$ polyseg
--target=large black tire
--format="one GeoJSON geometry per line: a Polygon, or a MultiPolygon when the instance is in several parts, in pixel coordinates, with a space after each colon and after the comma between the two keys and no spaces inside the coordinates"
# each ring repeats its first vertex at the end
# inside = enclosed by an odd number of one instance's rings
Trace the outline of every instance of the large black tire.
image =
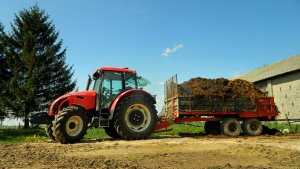
{"type": "Polygon", "coordinates": [[[239,136],[241,132],[241,125],[239,120],[235,118],[227,118],[223,120],[221,124],[221,128],[222,134],[229,136],[239,136]]]}
{"type": "Polygon", "coordinates": [[[114,117],[114,126],[116,130],[122,138],[129,140],[133,140],[144,139],[150,136],[154,131],[156,125],[158,121],[157,111],[156,111],[154,103],[149,98],[142,95],[131,95],[121,100],[116,109],[114,117]]]}
{"type": "Polygon", "coordinates": [[[53,134],[53,125],[51,122],[49,125],[48,123],[45,127],[45,131],[47,136],[54,141],[56,141],[55,136],[53,134]]]}
{"type": "Polygon", "coordinates": [[[242,129],[245,134],[251,136],[256,136],[261,135],[262,131],[263,131],[263,127],[260,120],[253,118],[251,119],[247,119],[243,121],[242,125],[242,129]]]}
{"type": "Polygon", "coordinates": [[[86,134],[87,126],[88,122],[87,113],[86,111],[80,108],[76,107],[67,107],[60,111],[54,126],[54,135],[56,140],[59,141],[64,144],[67,143],[72,143],[80,141],[84,136],[86,134]]]}
{"type": "Polygon", "coordinates": [[[120,134],[118,133],[113,125],[113,123],[111,123],[112,125],[108,127],[104,127],[104,130],[106,134],[112,138],[118,139],[121,138],[120,134]]]}
{"type": "Polygon", "coordinates": [[[218,121],[206,121],[204,125],[205,132],[208,134],[218,135],[221,134],[221,123],[218,121]]]}

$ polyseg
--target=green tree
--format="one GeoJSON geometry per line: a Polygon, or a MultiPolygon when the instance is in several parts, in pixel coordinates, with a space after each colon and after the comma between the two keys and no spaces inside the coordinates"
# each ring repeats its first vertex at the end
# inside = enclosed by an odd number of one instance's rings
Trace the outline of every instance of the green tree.
{"type": "Polygon", "coordinates": [[[7,35],[5,34],[3,25],[0,22],[0,91],[1,95],[0,100],[0,121],[4,119],[7,115],[6,111],[6,102],[8,94],[8,83],[7,83],[11,76],[11,74],[10,74],[6,63],[6,59],[5,55],[6,45],[7,35]]]}
{"type": "Polygon", "coordinates": [[[29,114],[34,111],[42,111],[47,109],[52,101],[59,96],[73,90],[76,84],[76,81],[72,81],[73,72],[72,67],[65,62],[66,56],[66,49],[62,48],[63,40],[58,38],[59,34],[55,29],[53,22],[49,19],[49,15],[47,13],[36,5],[28,9],[21,10],[15,17],[14,21],[11,25],[12,30],[9,35],[6,55],[9,68],[11,71],[12,76],[9,82],[9,101],[7,105],[12,112],[15,117],[23,117],[25,122],[24,124],[24,128],[29,128],[29,114]]]}

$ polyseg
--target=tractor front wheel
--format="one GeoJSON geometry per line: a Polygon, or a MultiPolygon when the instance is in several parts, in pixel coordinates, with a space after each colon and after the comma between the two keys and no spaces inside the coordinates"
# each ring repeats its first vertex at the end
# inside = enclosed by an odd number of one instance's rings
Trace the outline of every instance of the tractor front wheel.
{"type": "Polygon", "coordinates": [[[155,108],[154,103],[151,102],[149,98],[142,95],[132,95],[128,97],[123,99],[122,99],[117,108],[115,114],[114,118],[115,124],[114,123],[115,128],[122,138],[129,140],[133,140],[144,139],[150,136],[153,132],[158,121],[157,112],[155,108]]]}
{"type": "Polygon", "coordinates": [[[54,135],[57,141],[59,141],[64,144],[67,143],[73,143],[79,141],[83,138],[86,133],[88,121],[87,114],[83,109],[76,107],[67,107],[69,108],[65,108],[61,111],[60,111],[54,126],[54,135]]]}
{"type": "Polygon", "coordinates": [[[52,130],[53,126],[52,121],[51,123],[46,125],[45,127],[45,131],[47,136],[54,141],[55,141],[55,136],[53,134],[53,128],[52,130]]]}

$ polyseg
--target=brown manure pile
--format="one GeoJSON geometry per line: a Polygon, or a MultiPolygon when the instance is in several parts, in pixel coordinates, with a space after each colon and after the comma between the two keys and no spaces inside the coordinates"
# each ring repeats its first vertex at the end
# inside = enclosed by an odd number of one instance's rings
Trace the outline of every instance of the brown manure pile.
{"type": "Polygon", "coordinates": [[[226,78],[209,79],[198,77],[199,78],[194,78],[190,79],[190,80],[178,85],[178,91],[180,96],[185,96],[200,97],[209,99],[218,98],[222,100],[231,99],[242,98],[246,98],[250,99],[253,104],[257,98],[264,97],[265,95],[251,82],[239,79],[232,80],[224,79],[226,78]]]}

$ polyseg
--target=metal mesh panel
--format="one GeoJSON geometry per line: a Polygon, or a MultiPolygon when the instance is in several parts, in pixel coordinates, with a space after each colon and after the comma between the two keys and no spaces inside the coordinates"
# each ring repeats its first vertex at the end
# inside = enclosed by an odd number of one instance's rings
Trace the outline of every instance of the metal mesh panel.
{"type": "Polygon", "coordinates": [[[174,76],[170,78],[170,79],[165,82],[165,101],[171,99],[172,97],[176,97],[178,96],[177,83],[177,75],[174,75],[174,76]]]}
{"type": "Polygon", "coordinates": [[[173,120],[178,117],[178,97],[177,80],[177,75],[176,75],[172,77],[167,81],[165,83],[165,107],[164,109],[165,113],[165,117],[168,119],[173,120]]]}

